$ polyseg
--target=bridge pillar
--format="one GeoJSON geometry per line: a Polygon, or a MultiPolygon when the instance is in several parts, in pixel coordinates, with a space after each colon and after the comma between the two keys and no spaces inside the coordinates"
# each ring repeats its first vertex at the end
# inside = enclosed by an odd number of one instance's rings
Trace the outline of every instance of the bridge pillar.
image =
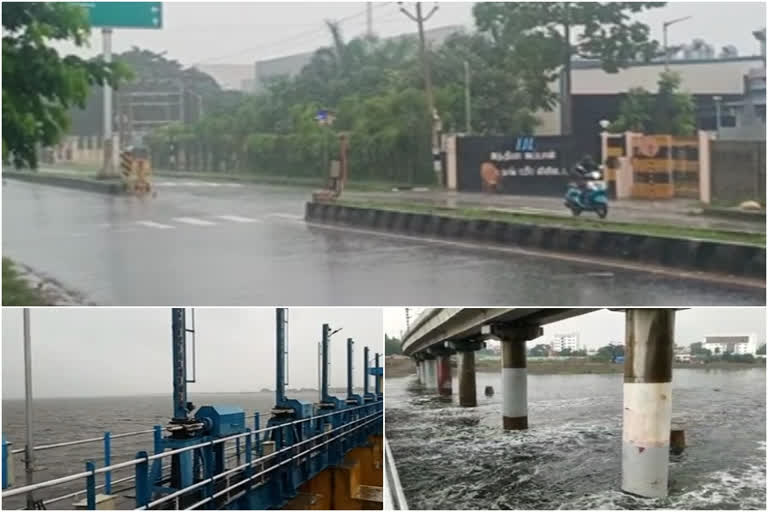
{"type": "Polygon", "coordinates": [[[452,382],[451,359],[450,353],[444,353],[437,356],[436,362],[437,366],[437,386],[439,394],[445,396],[452,396],[452,382]]]}
{"type": "Polygon", "coordinates": [[[504,325],[492,325],[492,332],[502,340],[502,368],[503,426],[504,430],[524,430],[528,428],[527,398],[527,376],[526,347],[525,342],[541,335],[542,331],[538,325],[504,325]]]}
{"type": "Polygon", "coordinates": [[[622,461],[622,490],[639,496],[657,498],[668,495],[669,445],[671,422],[671,385],[674,339],[675,310],[671,309],[628,309],[626,313],[626,341],[625,350],[622,461]]]}
{"type": "Polygon", "coordinates": [[[459,354],[458,359],[459,402],[459,405],[463,407],[473,407],[477,406],[476,380],[475,355],[475,351],[479,350],[485,347],[484,341],[452,341],[447,344],[459,354]]]}
{"type": "Polygon", "coordinates": [[[437,390],[437,362],[434,356],[427,356],[423,361],[425,373],[424,381],[424,385],[427,390],[437,390]]]}
{"type": "Polygon", "coordinates": [[[419,384],[423,384],[422,379],[421,373],[422,367],[421,361],[418,359],[414,359],[415,363],[417,382],[418,380],[419,384]]]}

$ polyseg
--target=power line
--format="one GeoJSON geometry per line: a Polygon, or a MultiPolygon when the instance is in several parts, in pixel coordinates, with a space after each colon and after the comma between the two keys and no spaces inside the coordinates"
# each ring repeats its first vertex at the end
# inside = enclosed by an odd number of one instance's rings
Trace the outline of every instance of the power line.
{"type": "MultiPolygon", "coordinates": [[[[327,27],[317,27],[306,31],[302,32],[281,40],[269,43],[265,43],[255,47],[251,47],[232,53],[224,55],[207,58],[190,65],[191,68],[197,65],[226,59],[244,54],[250,52],[263,49],[266,46],[273,46],[280,45],[305,38],[311,35],[319,34],[326,31],[327,27]]],[[[337,23],[341,24],[362,16],[368,14],[369,9],[367,8],[336,20],[337,23]]],[[[393,4],[393,2],[386,2],[374,4],[373,9],[378,9],[393,4]]]]}

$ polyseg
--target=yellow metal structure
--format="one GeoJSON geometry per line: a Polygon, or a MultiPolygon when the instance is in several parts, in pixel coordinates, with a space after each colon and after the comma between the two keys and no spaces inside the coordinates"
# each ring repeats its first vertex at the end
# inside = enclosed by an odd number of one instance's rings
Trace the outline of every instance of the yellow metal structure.
{"type": "Polygon", "coordinates": [[[121,176],[124,184],[127,191],[134,193],[138,196],[142,196],[150,193],[152,188],[151,183],[152,172],[150,159],[147,157],[137,157],[133,151],[123,151],[120,156],[121,164],[121,176]]]}
{"type": "Polygon", "coordinates": [[[290,510],[381,510],[383,506],[383,436],[371,436],[366,445],[354,449],[346,455],[342,464],[325,470],[300,488],[300,494],[283,508],[290,510]]]}

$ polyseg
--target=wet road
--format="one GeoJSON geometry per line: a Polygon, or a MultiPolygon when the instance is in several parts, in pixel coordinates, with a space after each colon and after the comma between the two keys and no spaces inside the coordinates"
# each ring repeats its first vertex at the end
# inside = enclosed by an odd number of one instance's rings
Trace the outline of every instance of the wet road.
{"type": "Polygon", "coordinates": [[[412,377],[386,380],[386,432],[410,509],[674,509],[765,509],[766,379],[765,368],[742,370],[673,370],[673,422],[685,426],[687,449],[682,455],[670,457],[670,496],[665,499],[645,499],[621,493],[622,375],[528,375],[529,431],[503,433],[501,426],[500,373],[477,373],[479,391],[492,384],[497,393],[492,398],[480,397],[478,408],[461,408],[455,403],[421,391],[412,377]]]}
{"type": "Polygon", "coordinates": [[[445,241],[421,240],[305,224],[302,214],[309,190],[244,184],[158,179],[156,199],[119,197],[8,180],[3,189],[3,253],[81,293],[85,301],[106,305],[167,305],[171,304],[271,306],[275,304],[314,305],[395,305],[410,304],[449,305],[518,305],[563,306],[619,304],[626,305],[764,305],[765,289],[710,282],[536,255],[469,246],[445,241]]]}

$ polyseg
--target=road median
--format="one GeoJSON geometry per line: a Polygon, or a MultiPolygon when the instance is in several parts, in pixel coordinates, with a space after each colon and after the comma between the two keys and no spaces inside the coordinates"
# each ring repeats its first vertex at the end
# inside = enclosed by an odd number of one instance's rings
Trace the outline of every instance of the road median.
{"type": "Polygon", "coordinates": [[[120,178],[100,179],[94,177],[72,173],[63,173],[39,171],[26,171],[4,170],[2,175],[6,179],[11,179],[28,182],[82,190],[92,192],[115,195],[128,194],[120,178]]]}
{"type": "Polygon", "coordinates": [[[765,279],[765,234],[736,232],[649,224],[618,223],[532,214],[505,213],[481,210],[467,210],[443,208],[416,204],[398,205],[370,202],[343,201],[339,202],[307,202],[304,216],[308,222],[341,225],[370,230],[414,236],[532,249],[614,260],[622,262],[671,268],[751,279],[765,279]]]}

